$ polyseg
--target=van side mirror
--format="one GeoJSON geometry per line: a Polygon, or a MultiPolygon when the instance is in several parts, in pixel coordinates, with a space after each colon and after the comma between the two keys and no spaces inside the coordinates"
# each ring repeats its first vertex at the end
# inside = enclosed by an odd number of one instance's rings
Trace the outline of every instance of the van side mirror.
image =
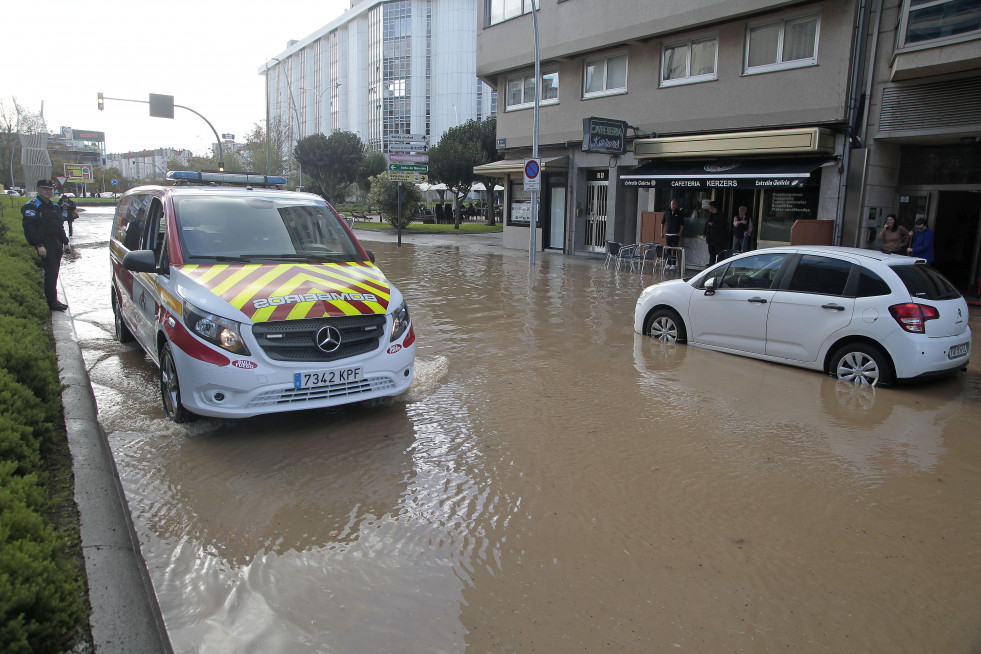
{"type": "Polygon", "coordinates": [[[716,287],[717,277],[711,277],[705,281],[704,285],[705,295],[708,296],[714,295],[716,287]]]}
{"type": "Polygon", "coordinates": [[[154,251],[150,250],[134,250],[127,253],[122,260],[123,267],[130,271],[137,272],[155,273],[157,270],[154,251]]]}
{"type": "Polygon", "coordinates": [[[369,260],[374,264],[376,260],[375,255],[372,250],[365,249],[365,251],[368,256],[369,260]]]}

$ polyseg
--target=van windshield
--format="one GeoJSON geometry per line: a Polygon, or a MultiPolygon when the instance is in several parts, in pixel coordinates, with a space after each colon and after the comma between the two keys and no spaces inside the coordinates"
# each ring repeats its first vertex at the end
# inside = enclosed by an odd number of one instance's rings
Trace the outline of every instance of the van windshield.
{"type": "Polygon", "coordinates": [[[204,194],[174,197],[177,227],[186,261],[206,259],[221,262],[260,263],[270,261],[335,262],[364,260],[362,253],[343,225],[343,221],[326,205],[311,200],[290,197],[274,198],[257,196],[241,197],[204,194]]]}

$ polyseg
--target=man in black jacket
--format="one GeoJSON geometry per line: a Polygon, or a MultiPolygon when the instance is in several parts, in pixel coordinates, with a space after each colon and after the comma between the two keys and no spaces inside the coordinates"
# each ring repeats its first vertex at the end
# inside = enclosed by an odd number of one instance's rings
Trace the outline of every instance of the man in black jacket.
{"type": "Polygon", "coordinates": [[[21,210],[24,233],[29,244],[35,247],[43,262],[44,276],[44,291],[49,308],[54,311],[64,311],[69,307],[57,300],[57,281],[63,253],[69,251],[69,239],[65,232],[60,207],[51,201],[54,189],[53,184],[50,180],[39,180],[36,185],[37,196],[25,204],[21,210]]]}
{"type": "Polygon", "coordinates": [[[709,265],[716,262],[719,252],[727,249],[730,242],[730,238],[728,230],[727,221],[719,211],[716,202],[712,201],[708,204],[709,210],[709,214],[705,226],[704,235],[707,243],[709,256],[709,265]]]}

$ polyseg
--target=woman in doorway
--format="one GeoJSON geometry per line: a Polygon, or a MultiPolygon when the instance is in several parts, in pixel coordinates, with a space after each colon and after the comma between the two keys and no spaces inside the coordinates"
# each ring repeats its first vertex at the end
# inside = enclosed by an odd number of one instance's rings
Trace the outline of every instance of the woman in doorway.
{"type": "Polygon", "coordinates": [[[908,245],[909,233],[907,229],[897,223],[895,214],[888,214],[885,220],[885,223],[879,233],[878,238],[881,242],[881,251],[885,253],[906,254],[908,245]]]}

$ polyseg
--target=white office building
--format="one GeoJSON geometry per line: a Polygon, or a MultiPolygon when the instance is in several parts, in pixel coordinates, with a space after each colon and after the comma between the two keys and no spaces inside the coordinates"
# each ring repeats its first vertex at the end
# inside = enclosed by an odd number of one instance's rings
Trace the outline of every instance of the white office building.
{"type": "Polygon", "coordinates": [[[258,72],[266,76],[267,122],[271,125],[283,124],[293,141],[317,133],[328,134],[340,130],[357,133],[370,150],[387,152],[390,134],[426,134],[434,145],[446,130],[473,118],[488,118],[496,113],[496,94],[476,77],[477,0],[353,0],[350,8],[340,17],[298,41],[291,42],[286,50],[264,62],[258,72]]]}

